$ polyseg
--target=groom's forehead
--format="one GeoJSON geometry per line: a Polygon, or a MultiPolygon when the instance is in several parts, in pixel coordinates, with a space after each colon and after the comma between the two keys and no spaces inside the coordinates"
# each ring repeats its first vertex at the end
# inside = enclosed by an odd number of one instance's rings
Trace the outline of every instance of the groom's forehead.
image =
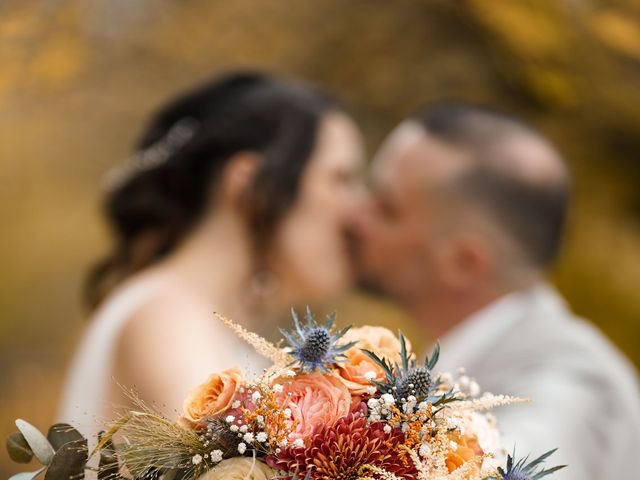
{"type": "Polygon", "coordinates": [[[372,166],[372,173],[374,182],[422,182],[438,182],[454,176],[469,166],[468,155],[427,132],[418,124],[408,120],[402,124],[391,133],[374,158],[372,166]]]}
{"type": "Polygon", "coordinates": [[[372,163],[372,175],[375,180],[382,180],[390,177],[394,177],[404,169],[403,164],[406,163],[407,158],[419,145],[425,133],[421,126],[414,122],[407,121],[397,127],[390,133],[374,156],[372,163]]]}

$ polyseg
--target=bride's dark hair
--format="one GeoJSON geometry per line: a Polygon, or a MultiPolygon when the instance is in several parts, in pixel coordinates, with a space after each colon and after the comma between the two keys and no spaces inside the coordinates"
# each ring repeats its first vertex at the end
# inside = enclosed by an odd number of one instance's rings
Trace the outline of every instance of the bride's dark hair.
{"type": "Polygon", "coordinates": [[[85,296],[89,307],[96,307],[112,289],[127,276],[148,266],[172,251],[202,216],[210,190],[215,184],[229,159],[238,152],[256,152],[262,158],[247,198],[249,226],[257,248],[265,248],[278,223],[296,198],[302,173],[312,152],[320,120],[327,112],[337,108],[332,100],[312,88],[259,73],[243,72],[228,74],[204,85],[171,102],[154,115],[139,142],[136,156],[111,178],[111,186],[105,198],[105,213],[115,236],[115,245],[110,255],[93,268],[86,281],[85,296]]]}

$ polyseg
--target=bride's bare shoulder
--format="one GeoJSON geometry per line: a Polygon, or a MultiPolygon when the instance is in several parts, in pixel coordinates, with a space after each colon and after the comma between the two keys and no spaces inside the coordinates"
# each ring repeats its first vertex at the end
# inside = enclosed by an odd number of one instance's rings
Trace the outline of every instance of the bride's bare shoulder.
{"type": "Polygon", "coordinates": [[[154,283],[147,285],[143,301],[131,312],[122,329],[118,343],[118,356],[123,359],[136,362],[145,362],[144,356],[155,357],[157,352],[166,351],[168,355],[193,351],[211,350],[212,341],[224,335],[225,327],[216,321],[210,303],[196,294],[184,285],[169,278],[151,279],[143,279],[154,283]]]}
{"type": "Polygon", "coordinates": [[[198,383],[218,364],[225,348],[219,345],[221,326],[217,324],[209,306],[190,290],[177,282],[155,282],[146,289],[144,300],[129,316],[120,333],[116,348],[116,362],[114,366],[114,375],[124,385],[135,385],[143,398],[157,400],[168,405],[179,405],[177,397],[186,394],[187,390],[198,383]]]}
{"type": "Polygon", "coordinates": [[[172,330],[178,328],[182,330],[189,325],[198,324],[200,329],[210,327],[213,323],[213,314],[207,301],[180,282],[168,276],[157,275],[134,278],[129,284],[124,286],[127,290],[139,288],[144,291],[143,298],[131,313],[125,324],[125,334],[143,330],[162,328],[172,330]]]}
{"type": "Polygon", "coordinates": [[[210,304],[173,275],[151,270],[133,276],[121,284],[105,301],[95,313],[91,321],[99,331],[110,330],[116,332],[115,346],[120,354],[144,346],[152,349],[151,341],[156,344],[181,343],[181,339],[192,340],[199,333],[206,338],[216,334],[219,325],[214,319],[210,304]]]}

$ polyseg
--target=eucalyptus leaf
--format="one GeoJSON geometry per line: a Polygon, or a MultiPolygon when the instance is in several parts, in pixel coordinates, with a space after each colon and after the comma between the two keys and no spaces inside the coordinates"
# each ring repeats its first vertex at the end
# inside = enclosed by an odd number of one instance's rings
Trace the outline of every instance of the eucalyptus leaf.
{"type": "Polygon", "coordinates": [[[83,439],[66,443],[56,452],[45,474],[44,480],[80,480],[84,478],[84,472],[88,457],[87,441],[83,439]]]}
{"type": "Polygon", "coordinates": [[[37,459],[44,465],[49,465],[55,452],[53,448],[45,436],[35,427],[29,423],[21,419],[17,419],[15,423],[29,445],[37,459]]]}
{"type": "Polygon", "coordinates": [[[176,480],[178,471],[177,469],[170,469],[163,473],[161,477],[162,480],[176,480]]]}
{"type": "Polygon", "coordinates": [[[34,454],[21,432],[13,432],[7,437],[6,446],[9,456],[14,462],[26,464],[32,460],[34,454]]]}
{"type": "Polygon", "coordinates": [[[9,478],[9,480],[32,480],[42,473],[46,468],[47,467],[42,467],[42,468],[36,471],[32,472],[22,472],[14,475],[9,478]]]}
{"type": "MultiPolygon", "coordinates": [[[[173,476],[173,480],[184,480],[189,477],[189,470],[191,469],[185,468],[181,468],[179,469],[175,469],[172,471],[176,474],[173,476]]],[[[166,480],[166,477],[165,479],[164,475],[162,480],[166,480]]],[[[170,471],[166,473],[170,473],[171,471],[170,471]]]]}
{"type": "Polygon", "coordinates": [[[75,428],[68,424],[64,423],[59,423],[50,427],[47,436],[48,440],[54,449],[56,451],[65,444],[71,442],[78,442],[85,441],[85,439],[75,428]]]}

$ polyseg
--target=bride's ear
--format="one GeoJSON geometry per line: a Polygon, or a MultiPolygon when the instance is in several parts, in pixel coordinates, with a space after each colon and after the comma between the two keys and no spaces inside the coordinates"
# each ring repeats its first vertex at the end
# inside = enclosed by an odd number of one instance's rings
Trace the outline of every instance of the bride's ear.
{"type": "Polygon", "coordinates": [[[220,185],[220,199],[233,205],[240,205],[243,200],[246,196],[249,189],[253,183],[260,161],[259,155],[251,152],[241,152],[234,155],[228,162],[224,169],[220,185]]]}

